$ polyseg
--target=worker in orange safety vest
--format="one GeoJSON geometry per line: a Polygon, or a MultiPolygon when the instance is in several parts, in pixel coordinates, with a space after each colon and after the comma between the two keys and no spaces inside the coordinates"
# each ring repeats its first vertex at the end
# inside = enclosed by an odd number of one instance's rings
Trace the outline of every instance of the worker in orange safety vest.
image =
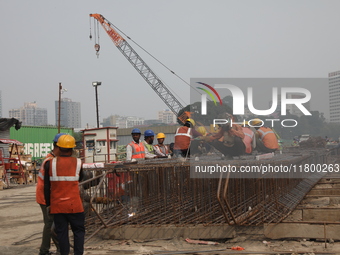
{"type": "Polygon", "coordinates": [[[57,252],[59,252],[59,244],[55,236],[51,233],[51,229],[53,224],[53,217],[49,215],[48,216],[46,203],[44,195],[44,177],[45,173],[44,168],[45,162],[49,159],[53,158],[59,154],[59,148],[56,144],[58,140],[61,135],[65,135],[65,133],[58,133],[53,140],[53,148],[51,152],[47,155],[40,168],[39,173],[37,178],[36,195],[36,201],[40,206],[43,214],[44,228],[43,226],[42,242],[39,251],[39,255],[49,254],[50,244],[52,239],[54,243],[57,248],[57,252]]]}
{"type": "Polygon", "coordinates": [[[64,135],[60,136],[56,145],[59,147],[59,154],[56,158],[48,159],[45,163],[44,192],[47,209],[54,217],[55,230],[60,247],[60,254],[69,254],[70,250],[69,236],[68,233],[69,225],[70,223],[74,239],[74,253],[79,255],[84,253],[85,221],[85,216],[79,186],[79,180],[83,179],[82,163],[79,158],[72,157],[73,149],[76,146],[74,137],[70,135],[64,135]]]}
{"type": "Polygon", "coordinates": [[[141,133],[140,129],[136,128],[134,128],[131,133],[133,139],[126,147],[126,159],[127,161],[136,160],[141,160],[145,159],[145,149],[143,144],[140,139],[141,135],[141,133]]]}
{"type": "Polygon", "coordinates": [[[279,145],[277,137],[273,130],[268,127],[263,126],[263,121],[259,119],[255,118],[257,119],[252,120],[250,125],[254,127],[257,131],[256,136],[256,149],[257,151],[266,153],[275,152],[279,147],[279,145]]]}
{"type": "Polygon", "coordinates": [[[248,121],[246,121],[244,126],[242,126],[242,130],[244,134],[245,135],[243,139],[243,143],[244,143],[246,147],[245,152],[247,154],[252,154],[253,149],[257,148],[256,147],[256,138],[255,136],[256,130],[248,125],[248,121]]]}
{"type": "Polygon", "coordinates": [[[164,141],[166,137],[164,133],[158,133],[156,137],[157,138],[158,144],[154,145],[154,150],[156,155],[164,157],[169,156],[169,149],[167,145],[164,145],[164,141]]]}
{"type": "Polygon", "coordinates": [[[183,126],[178,128],[177,129],[175,135],[174,152],[175,156],[187,157],[190,156],[190,148],[194,152],[198,150],[199,141],[195,141],[191,139],[201,136],[199,132],[195,130],[194,125],[195,127],[195,121],[192,119],[187,119],[183,126]]]}

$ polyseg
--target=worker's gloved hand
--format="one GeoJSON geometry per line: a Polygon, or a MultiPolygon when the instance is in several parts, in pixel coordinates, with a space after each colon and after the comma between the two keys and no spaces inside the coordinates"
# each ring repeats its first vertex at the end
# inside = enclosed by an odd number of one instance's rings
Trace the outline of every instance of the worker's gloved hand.
{"type": "Polygon", "coordinates": [[[46,209],[48,216],[50,213],[50,206],[47,206],[46,209]]]}

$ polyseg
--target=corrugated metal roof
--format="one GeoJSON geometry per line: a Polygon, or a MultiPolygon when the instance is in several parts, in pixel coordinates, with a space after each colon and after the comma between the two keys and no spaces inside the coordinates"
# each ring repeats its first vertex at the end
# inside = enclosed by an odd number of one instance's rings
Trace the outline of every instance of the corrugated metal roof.
{"type": "MultiPolygon", "coordinates": [[[[145,140],[143,135],[145,130],[150,129],[154,131],[155,135],[159,133],[164,133],[166,136],[164,143],[167,144],[174,142],[174,135],[176,131],[177,128],[181,126],[178,125],[174,125],[176,126],[167,126],[147,127],[138,128],[140,129],[142,134],[141,139],[141,140],[145,140]]],[[[118,129],[117,132],[118,138],[119,140],[118,145],[126,145],[132,141],[131,132],[133,128],[126,128],[122,129],[118,129]]],[[[154,144],[157,144],[157,140],[155,136],[154,144]]]]}
{"type": "MultiPolygon", "coordinates": [[[[156,133],[154,134],[161,133],[175,133],[177,128],[181,126],[179,125],[176,125],[172,126],[165,126],[147,127],[143,127],[139,128],[143,134],[145,130],[151,129],[152,130],[156,133]]],[[[119,129],[117,130],[117,134],[118,136],[131,135],[131,132],[133,128],[122,128],[124,129],[119,129]]]]}

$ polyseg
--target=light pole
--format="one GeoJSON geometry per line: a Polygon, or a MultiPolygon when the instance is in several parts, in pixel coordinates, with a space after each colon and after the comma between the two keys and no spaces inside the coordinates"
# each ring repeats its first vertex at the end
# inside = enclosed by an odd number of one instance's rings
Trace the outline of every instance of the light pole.
{"type": "Polygon", "coordinates": [[[95,91],[96,105],[96,110],[97,124],[97,128],[99,128],[99,117],[98,102],[98,98],[97,87],[101,85],[101,82],[95,81],[97,82],[92,82],[93,87],[95,87],[95,91]]]}
{"type": "Polygon", "coordinates": [[[60,133],[60,124],[61,108],[61,95],[62,93],[67,91],[67,89],[62,89],[62,86],[60,82],[59,84],[59,94],[58,109],[58,133],[60,133]]]}

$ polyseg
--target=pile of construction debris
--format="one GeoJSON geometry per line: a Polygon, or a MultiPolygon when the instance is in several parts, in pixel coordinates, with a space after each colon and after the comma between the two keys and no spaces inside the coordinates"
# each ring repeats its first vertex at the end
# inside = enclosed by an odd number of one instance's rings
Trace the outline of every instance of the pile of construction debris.
{"type": "Polygon", "coordinates": [[[305,148],[325,148],[326,144],[326,140],[321,137],[310,137],[308,140],[300,142],[299,145],[300,147],[305,148]]]}

